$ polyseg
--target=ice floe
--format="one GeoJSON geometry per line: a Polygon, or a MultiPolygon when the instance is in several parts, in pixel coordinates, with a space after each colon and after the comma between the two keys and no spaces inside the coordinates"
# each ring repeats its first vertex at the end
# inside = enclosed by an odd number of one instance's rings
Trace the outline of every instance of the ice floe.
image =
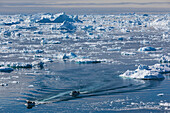
{"type": "Polygon", "coordinates": [[[82,64],[92,64],[104,62],[105,61],[103,61],[99,59],[94,60],[90,59],[77,59],[73,61],[77,62],[75,63],[82,64]]]}
{"type": "Polygon", "coordinates": [[[164,79],[164,76],[161,74],[165,73],[169,73],[170,71],[170,64],[156,64],[152,66],[143,65],[139,65],[138,67],[139,68],[134,71],[127,70],[125,73],[120,75],[122,77],[130,78],[139,79],[149,80],[164,79]]]}
{"type": "Polygon", "coordinates": [[[142,47],[137,50],[141,52],[146,51],[156,51],[156,48],[152,47],[142,47]]]}

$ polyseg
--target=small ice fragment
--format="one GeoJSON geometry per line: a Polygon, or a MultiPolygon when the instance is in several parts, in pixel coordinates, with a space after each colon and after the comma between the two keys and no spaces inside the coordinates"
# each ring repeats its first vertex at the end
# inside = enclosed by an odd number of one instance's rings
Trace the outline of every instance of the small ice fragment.
{"type": "Polygon", "coordinates": [[[0,86],[8,86],[8,84],[4,83],[0,83],[0,86]]]}
{"type": "Polygon", "coordinates": [[[42,58],[41,61],[45,63],[46,62],[53,62],[53,60],[49,58],[42,58]]]}
{"type": "Polygon", "coordinates": [[[170,103],[166,102],[164,103],[159,103],[160,106],[165,106],[170,107],[170,103]]]}
{"type": "Polygon", "coordinates": [[[158,96],[164,96],[164,93],[160,93],[158,94],[156,95],[158,96]]]}
{"type": "Polygon", "coordinates": [[[27,87],[32,88],[34,87],[34,85],[30,85],[27,87]]]}
{"type": "Polygon", "coordinates": [[[20,81],[11,81],[11,83],[16,84],[20,83],[18,82],[20,81]]]}
{"type": "Polygon", "coordinates": [[[75,62],[79,64],[88,64],[101,63],[102,61],[101,60],[97,60],[87,59],[76,59],[75,62]]]}
{"type": "Polygon", "coordinates": [[[146,51],[156,51],[156,49],[152,47],[142,47],[137,50],[141,52],[146,51]]]}

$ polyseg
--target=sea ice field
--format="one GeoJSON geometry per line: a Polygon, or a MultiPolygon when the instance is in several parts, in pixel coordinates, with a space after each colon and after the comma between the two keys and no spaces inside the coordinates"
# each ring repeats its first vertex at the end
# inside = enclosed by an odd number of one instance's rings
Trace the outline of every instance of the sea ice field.
{"type": "Polygon", "coordinates": [[[67,113],[107,112],[170,112],[170,31],[170,14],[144,14],[128,13],[108,15],[69,15],[65,13],[59,13],[55,14],[49,13],[39,13],[35,14],[0,15],[0,102],[0,112],[53,112],[67,113]]]}

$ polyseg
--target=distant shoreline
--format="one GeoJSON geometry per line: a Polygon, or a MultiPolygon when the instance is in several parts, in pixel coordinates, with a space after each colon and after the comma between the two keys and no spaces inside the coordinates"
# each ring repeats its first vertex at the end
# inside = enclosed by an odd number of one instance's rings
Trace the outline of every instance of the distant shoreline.
{"type": "Polygon", "coordinates": [[[24,7],[20,8],[16,7],[0,7],[0,15],[5,15],[22,14],[27,14],[44,13],[56,13],[65,12],[66,14],[73,15],[91,14],[97,15],[104,14],[102,15],[113,14],[130,13],[145,14],[143,13],[152,14],[166,14],[170,13],[170,8],[123,8],[119,7],[119,8],[114,7],[106,8],[59,8],[43,7],[24,7]]]}

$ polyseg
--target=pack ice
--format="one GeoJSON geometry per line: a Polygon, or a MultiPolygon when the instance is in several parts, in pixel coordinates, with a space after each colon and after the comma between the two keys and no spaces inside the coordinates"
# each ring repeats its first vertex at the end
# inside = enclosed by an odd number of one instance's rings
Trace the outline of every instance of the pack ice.
{"type": "MultiPolygon", "coordinates": [[[[6,15],[0,15],[0,54],[1,62],[4,62],[1,66],[3,70],[7,67],[14,69],[15,68],[29,68],[40,67],[42,68],[44,63],[61,61],[72,62],[79,64],[92,64],[105,62],[126,63],[130,63],[132,59],[136,62],[143,60],[152,59],[153,61],[152,52],[156,56],[160,56],[166,53],[169,55],[169,45],[170,40],[169,35],[169,14],[146,15],[136,14],[135,13],[131,14],[103,15],[67,15],[64,13],[55,14],[45,13],[40,13],[36,14],[28,14],[6,15]],[[141,52],[145,52],[149,51],[149,56],[145,54],[141,54],[141,52]],[[163,48],[160,52],[158,48],[163,48]]],[[[161,73],[168,71],[168,66],[161,64],[162,65],[155,65],[151,72],[147,69],[138,71],[144,71],[145,74],[140,73],[140,78],[144,78],[145,75],[150,75],[154,76],[159,75],[159,78],[161,78],[161,73]]],[[[169,63],[170,61],[169,57],[163,56],[160,60],[161,63],[169,63]]],[[[129,74],[126,74],[130,76],[130,70],[129,74]]]]}

